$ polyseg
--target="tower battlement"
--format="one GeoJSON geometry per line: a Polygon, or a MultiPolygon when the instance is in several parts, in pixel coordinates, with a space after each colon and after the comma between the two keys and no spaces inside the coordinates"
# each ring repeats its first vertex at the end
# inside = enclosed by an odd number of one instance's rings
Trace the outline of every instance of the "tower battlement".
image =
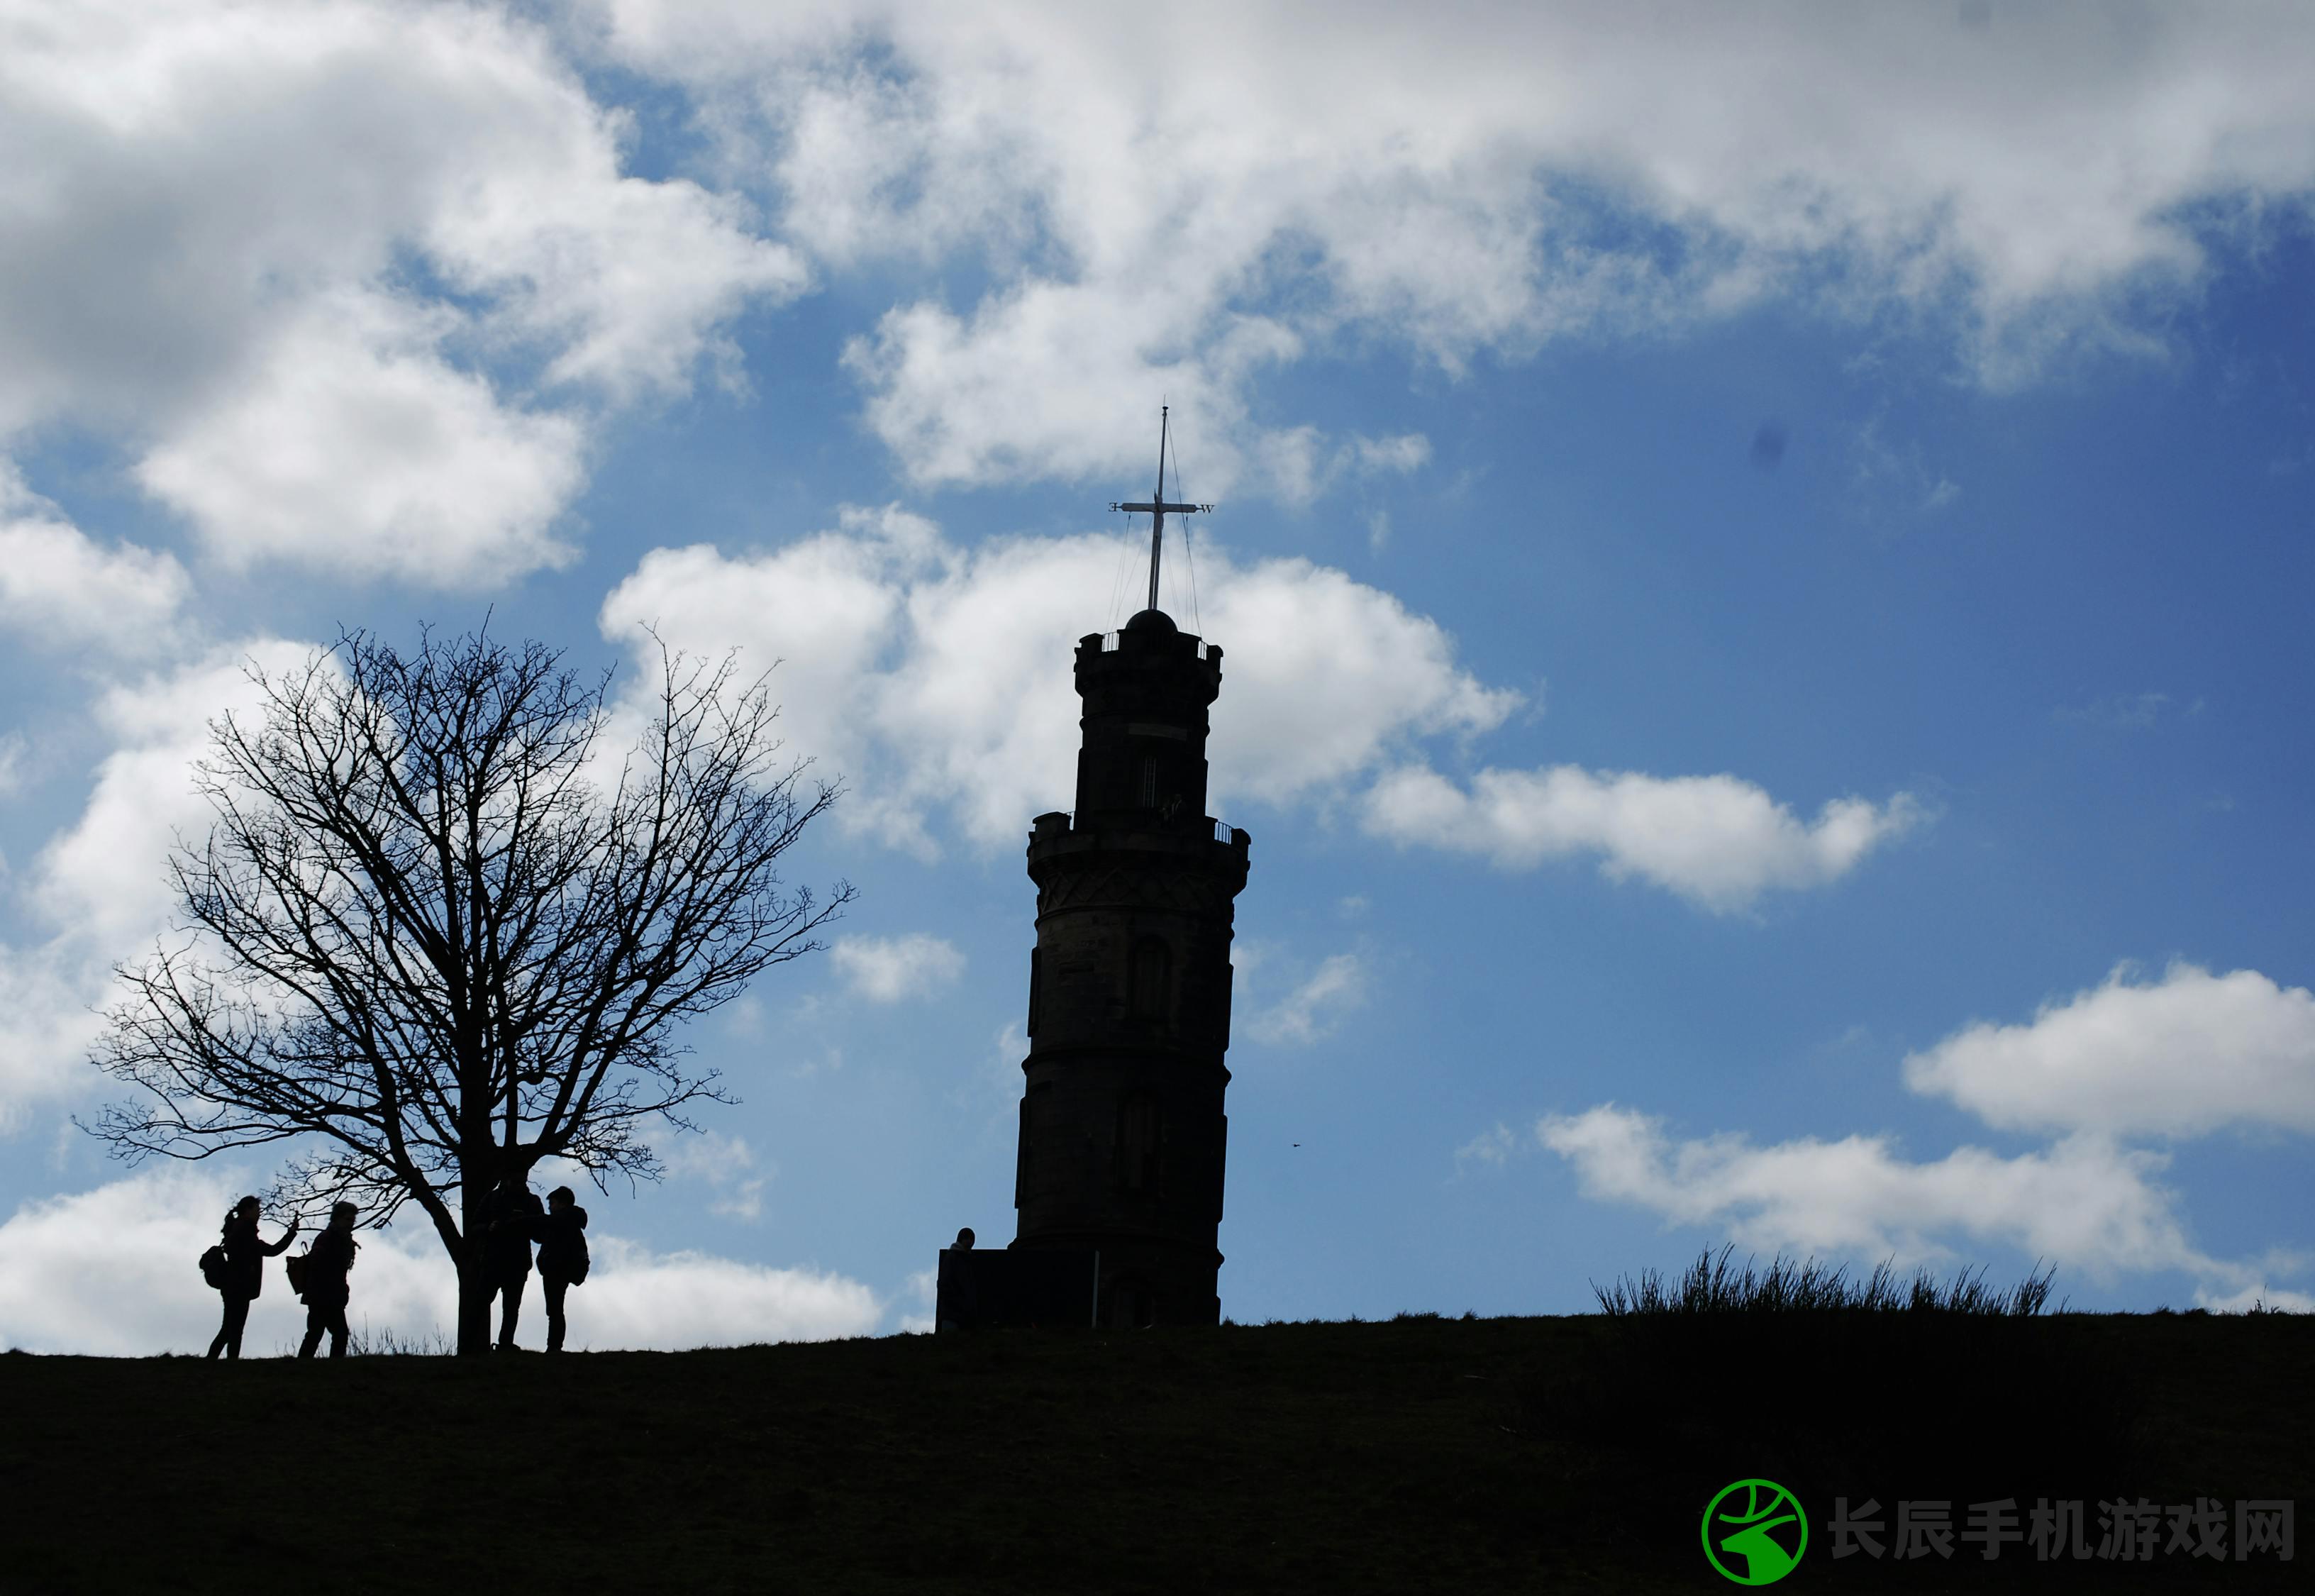
{"type": "Polygon", "coordinates": [[[1075,686],[1083,702],[1075,810],[1080,826],[1100,817],[1133,815],[1146,826],[1153,814],[1168,825],[1202,820],[1207,801],[1209,711],[1221,687],[1221,650],[1180,630],[1159,610],[1144,610],[1115,634],[1087,635],[1075,651],[1075,686]]]}

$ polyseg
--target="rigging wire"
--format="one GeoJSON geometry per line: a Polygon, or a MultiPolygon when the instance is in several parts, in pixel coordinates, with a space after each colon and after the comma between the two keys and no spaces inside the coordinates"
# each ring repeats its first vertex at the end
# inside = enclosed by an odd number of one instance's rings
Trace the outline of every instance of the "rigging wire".
{"type": "MultiPolygon", "coordinates": [[[[1193,548],[1191,528],[1192,517],[1184,516],[1182,519],[1182,537],[1193,615],[1193,630],[1199,637],[1203,635],[1202,619],[1199,615],[1193,548]]],[[[1168,447],[1177,483],[1184,480],[1178,458],[1178,445],[1170,441],[1168,447]]],[[[1184,488],[1180,490],[1183,502],[1193,502],[1184,488]]]]}
{"type": "Polygon", "coordinates": [[[1123,598],[1130,574],[1131,561],[1136,541],[1133,529],[1133,518],[1128,517],[1124,530],[1121,536],[1118,563],[1113,584],[1109,629],[1113,632],[1119,628],[1123,598]]]}

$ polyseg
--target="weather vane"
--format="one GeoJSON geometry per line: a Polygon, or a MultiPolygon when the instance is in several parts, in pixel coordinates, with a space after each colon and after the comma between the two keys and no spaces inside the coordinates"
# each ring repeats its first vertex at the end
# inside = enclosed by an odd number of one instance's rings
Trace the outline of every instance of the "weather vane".
{"type": "Polygon", "coordinates": [[[1169,407],[1161,405],[1161,439],[1157,490],[1150,502],[1111,503],[1111,510],[1153,515],[1148,609],[1156,610],[1158,607],[1159,572],[1162,551],[1162,535],[1165,518],[1168,513],[1185,514],[1213,511],[1213,504],[1166,503],[1164,493],[1169,407]]]}

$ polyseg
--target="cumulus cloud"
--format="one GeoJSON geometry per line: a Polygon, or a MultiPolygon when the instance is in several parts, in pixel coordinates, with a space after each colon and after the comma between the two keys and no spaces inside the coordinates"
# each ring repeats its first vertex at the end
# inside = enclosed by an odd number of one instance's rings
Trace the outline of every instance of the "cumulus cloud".
{"type": "Polygon", "coordinates": [[[1371,473],[1392,472],[1407,474],[1428,464],[1432,453],[1429,439],[1420,434],[1408,434],[1380,438],[1357,437],[1352,444],[1361,469],[1371,473]]]}
{"type": "MultiPolygon", "coordinates": [[[[672,1134],[659,1147],[662,1161],[670,1175],[703,1182],[714,1192],[709,1211],[750,1222],[761,1217],[764,1189],[776,1171],[769,1165],[761,1166],[744,1138],[705,1130],[695,1134],[672,1134]]],[[[575,1170],[570,1179],[580,1178],[575,1170]]]]}
{"type": "Polygon", "coordinates": [[[2266,1125],[2315,1133],[2315,995],[2303,987],[2285,988],[2255,970],[2220,974],[2181,962],[2153,980],[2135,979],[2131,966],[2117,967],[2102,985],[2046,1005],[2023,1024],[1978,1023],[1905,1060],[1903,1078],[1914,1091],[1949,1099],[1991,1124],[2002,1128],[2189,1138],[2232,1125],[2266,1125]]]}
{"type": "Polygon", "coordinates": [[[962,973],[965,959],[962,952],[944,939],[919,933],[891,938],[860,936],[838,937],[830,949],[831,960],[853,993],[872,1002],[888,1004],[928,995],[937,989],[953,984],[962,973]]]}
{"type": "Polygon", "coordinates": [[[1535,1128],[1540,1145],[1570,1161],[1587,1197],[1636,1205],[1673,1223],[1717,1226],[1743,1245],[1765,1251],[1920,1260],[1948,1256],[1948,1238],[2001,1243],[2101,1279],[2124,1272],[2180,1269],[2211,1279],[2240,1280],[2241,1268],[2204,1256],[2191,1245],[2174,1210],[2174,1196],[2156,1183],[2168,1157],[2093,1136],[2069,1138],[2043,1149],[2008,1157],[1966,1146],[1929,1163],[1904,1160],[1886,1137],[1804,1138],[1761,1147],[1731,1133],[1675,1142],[1658,1120],[1609,1103],[1572,1116],[1547,1116],[1535,1128]]]}
{"type": "MultiPolygon", "coordinates": [[[[2025,1024],[1976,1024],[1905,1060],[1904,1080],[1915,1091],[1946,1097],[1996,1127],[2059,1132],[2047,1147],[2012,1157],[1965,1146],[1931,1162],[1905,1160],[1888,1137],[1802,1138],[1761,1147],[1735,1133],[1674,1141],[1658,1119],[1610,1104],[1538,1121],[1535,1142],[1572,1164],[1588,1197],[1641,1206],[1672,1223],[1714,1226],[1749,1246],[1865,1257],[1947,1256],[1953,1239],[2000,1242],[2102,1278],[2124,1272],[2181,1270],[2197,1278],[2198,1300],[2215,1308],[2296,1304],[2305,1294],[2271,1284],[2271,1274],[2301,1271],[2305,1261],[2284,1255],[2247,1262],[2210,1257],[2191,1245],[2172,1193],[2158,1181],[2170,1156],[2125,1142],[2130,1136],[2180,1139],[2248,1124],[2315,1131],[2315,995],[2245,970],[2220,976],[2182,962],[2149,982],[2119,967],[2102,986],[2047,1004],[2025,1024]]],[[[1502,1162],[1510,1147],[1498,1129],[1458,1151],[1458,1165],[1502,1162]]]]}
{"type": "MultiPolygon", "coordinates": [[[[708,545],[652,551],[604,602],[605,635],[632,643],[648,624],[672,645],[709,654],[741,646],[754,669],[779,662],[774,683],[792,746],[848,780],[843,823],[929,852],[928,815],[944,809],[979,847],[1017,840],[1030,815],[1068,804],[1074,785],[1076,701],[1070,678],[1072,650],[1096,597],[1115,590],[1122,551],[1115,536],[999,539],[961,551],[921,518],[890,510],[847,511],[839,527],[763,553],[729,554],[708,545]]],[[[1358,776],[1409,736],[1483,731],[1499,723],[1520,702],[1518,694],[1487,687],[1457,666],[1449,634],[1388,594],[1302,559],[1240,563],[1211,545],[1199,554],[1200,608],[1206,634],[1224,644],[1228,708],[1209,745],[1217,804],[1240,795],[1280,803],[1358,776]]]]}
{"type": "MultiPolygon", "coordinates": [[[[883,1307],[868,1286],[832,1272],[767,1266],[687,1250],[661,1254],[611,1236],[599,1248],[605,1291],[579,1300],[584,1321],[574,1313],[572,1335],[581,1350],[665,1349],[831,1339],[871,1334],[882,1317],[883,1307]]],[[[592,1273],[581,1292],[592,1292],[599,1281],[592,1273]]]]}
{"type": "Polygon", "coordinates": [[[110,687],[99,697],[92,717],[111,740],[80,816],[46,842],[20,886],[36,936],[0,947],[0,1128],[14,1123],[29,1103],[86,1089],[96,1082],[84,1060],[98,1023],[91,1011],[108,1000],[112,966],[141,953],[168,923],[173,905],[165,859],[177,835],[197,838],[205,832],[212,812],[193,785],[192,764],[208,749],[209,720],[230,712],[248,713],[259,696],[244,671],[246,662],[278,672],[307,658],[306,644],[262,639],[110,687]]]}
{"type": "Polygon", "coordinates": [[[1478,855],[1506,869],[1529,869],[1548,859],[1593,855],[1611,877],[1638,876],[1717,913],[1744,909],[1766,891],[1818,887],[1842,877],[1876,847],[1917,825],[1923,811],[1911,795],[1900,793],[1880,806],[1853,796],[1829,802],[1805,824],[1759,787],[1728,775],[1665,778],[1631,772],[1594,772],[1570,765],[1536,770],[1483,769],[1466,790],[1427,766],[1409,765],[1383,775],[1365,798],[1363,820],[1369,833],[1405,845],[1418,844],[1478,855]]]}
{"type": "Polygon", "coordinates": [[[0,440],[55,422],[95,427],[218,554],[462,587],[493,583],[569,557],[556,525],[584,482],[590,442],[608,409],[684,391],[704,368],[737,380],[732,318],[841,273],[962,267],[975,299],[908,298],[847,344],[868,423],[924,484],[1113,472],[1146,464],[1149,395],[1173,394],[1199,492],[1246,483],[1306,499],[1340,472],[1419,468],[1427,439],[1326,435],[1259,402],[1269,373],[1380,343],[1451,370],[1573,332],[1663,332],[1782,296],[1855,317],[1932,324],[1988,381],[2021,381],[2066,347],[2160,348],[2163,305],[2209,273],[2213,243],[2315,187],[2315,121],[2304,106],[2315,26],[2297,9],[2033,7],[1974,29],[1936,9],[1692,5],[1670,27],[1609,4],[1418,13],[1386,6],[1184,4],[1124,22],[1102,8],[858,0],[768,21],[756,4],[600,0],[537,22],[526,8],[332,0],[58,2],[0,19],[0,146],[42,153],[0,173],[0,440]],[[634,113],[611,102],[632,83],[705,134],[686,175],[636,176],[634,113]]]}
{"type": "Polygon", "coordinates": [[[74,1095],[93,1084],[85,1060],[100,1024],[93,1007],[103,998],[109,969],[66,940],[28,945],[0,944],[0,1136],[22,1130],[32,1104],[74,1095]]]}
{"type": "Polygon", "coordinates": [[[165,651],[173,640],[191,584],[173,555],[122,543],[108,548],[88,537],[52,504],[28,490],[15,466],[0,458],[0,622],[50,648],[93,651],[106,657],[138,657],[165,651]]]}
{"type": "Polygon", "coordinates": [[[1507,1123],[1499,1122],[1455,1150],[1455,1160],[1459,1174],[1482,1166],[1497,1168],[1503,1166],[1519,1148],[1520,1139],[1507,1123]]]}
{"type": "MultiPolygon", "coordinates": [[[[1117,591],[1122,549],[1115,536],[1004,537],[960,550],[923,518],[891,508],[845,510],[838,527],[773,549],[735,555],[706,545],[651,552],[603,604],[605,635],[646,647],[646,626],[674,647],[710,655],[740,647],[754,669],[777,661],[774,683],[793,748],[847,778],[840,823],[925,855],[936,851],[932,816],[945,811],[971,842],[986,849],[1018,839],[1028,816],[1068,804],[1074,785],[1076,700],[1069,678],[1073,647],[1098,594],[1117,591]]],[[[1472,736],[1496,728],[1524,702],[1516,691],[1489,687],[1457,664],[1452,637],[1389,594],[1301,558],[1242,562],[1210,543],[1198,556],[1197,616],[1207,638],[1222,645],[1227,713],[1217,716],[1209,746],[1213,805],[1246,799],[1277,806],[1349,794],[1369,833],[1397,842],[1479,855],[1510,869],[1579,853],[1597,856],[1610,875],[1649,881],[1717,913],[1744,909],[1764,891],[1823,886],[1923,817],[1913,798],[1832,800],[1806,823],[1756,786],[1731,776],[1674,777],[1581,770],[1482,771],[1468,792],[1408,754],[1424,738],[1472,736]]]]}
{"type": "Polygon", "coordinates": [[[1297,496],[1334,450],[1308,428],[1262,417],[1251,393],[1266,371],[1378,339],[1453,370],[1482,350],[1515,357],[1569,332],[1677,329],[1781,295],[1841,316],[1933,327],[1983,381],[2022,382],[2068,349],[2160,350],[2164,297],[2187,292],[2211,270],[2210,241],[2268,207],[2301,206],[2315,182],[2315,124],[2302,86],[2315,69],[2315,22],[2296,7],[2184,5],[2124,12],[2082,4],[2010,8],[1980,27],[1948,8],[1857,8],[1808,0],[1650,12],[1607,4],[1414,11],[1376,4],[1182,4],[1127,18],[1108,8],[865,0],[774,21],[747,1],[603,0],[597,49],[695,96],[736,181],[755,182],[787,239],[834,270],[885,261],[970,261],[989,285],[969,306],[926,298],[895,306],[847,357],[865,387],[868,422],[922,483],[1113,472],[1147,454],[1145,395],[1166,388],[1202,447],[1200,492],[1242,479],[1297,496]]]}
{"type": "Polygon", "coordinates": [[[585,443],[596,417],[640,396],[681,392],[701,364],[730,365],[727,322],[747,303],[800,292],[805,271],[794,252],[750,230],[749,202],[679,177],[645,181],[625,171],[631,129],[625,114],[601,107],[544,30],[500,7],[411,4],[394,0],[262,0],[254,5],[131,0],[120,5],[33,4],[0,18],[0,147],[41,152],[0,173],[0,439],[59,422],[92,428],[130,454],[134,478],[191,520],[209,548],[233,563],[275,559],[452,587],[492,583],[568,556],[548,528],[583,482],[585,443]]]}
{"type": "Polygon", "coordinates": [[[2206,1288],[2197,1290],[2197,1305],[2217,1312],[2282,1311],[2303,1314],[2315,1313],[2315,1293],[2275,1287],[2261,1280],[2230,1291],[2215,1291],[2206,1288]]]}
{"type": "Polygon", "coordinates": [[[1247,1030],[1257,1040],[1277,1045],[1308,1045],[1332,1033],[1342,1019],[1366,1001],[1369,977],[1365,961],[1355,953],[1332,954],[1282,999],[1254,1017],[1247,1030]]]}
{"type": "Polygon", "coordinates": [[[36,860],[31,898],[52,923],[114,957],[150,937],[168,918],[173,899],[165,863],[177,836],[195,838],[206,834],[213,811],[195,786],[193,765],[210,747],[209,723],[222,715],[255,714],[262,697],[248,669],[279,673],[302,665],[311,653],[310,644],[262,638],[105,691],[98,701],[93,716],[114,743],[97,768],[94,785],[78,820],[49,840],[36,860]]]}
{"type": "MultiPolygon", "coordinates": [[[[0,1228],[0,1344],[30,1351],[121,1355],[203,1352],[217,1326],[218,1298],[201,1281],[196,1259],[216,1238],[225,1208],[241,1193],[230,1178],[212,1170],[159,1167],[86,1192],[25,1203],[0,1228]]],[[[611,1235],[590,1235],[593,1271],[571,1300],[572,1344],[583,1349],[672,1349],[866,1334],[877,1325],[883,1308],[868,1287],[838,1274],[762,1265],[688,1251],[663,1255],[611,1235]]],[[[427,1343],[456,1324],[456,1287],[452,1270],[429,1228],[407,1224],[387,1232],[363,1232],[348,1317],[358,1332],[427,1343]]],[[[251,1316],[244,1347],[246,1356],[290,1351],[303,1333],[303,1314],[276,1266],[251,1316]]],[[[543,1337],[543,1319],[529,1326],[530,1338],[543,1337]]]]}
{"type": "Polygon", "coordinates": [[[486,378],[454,368],[437,350],[437,320],[379,295],[343,295],[318,304],[278,332],[230,395],[175,427],[138,462],[135,474],[151,494],[186,514],[225,563],[242,567],[265,559],[324,567],[357,578],[393,576],[422,585],[480,587],[576,557],[548,528],[581,483],[583,429],[571,415],[528,413],[502,406],[486,378]]]}

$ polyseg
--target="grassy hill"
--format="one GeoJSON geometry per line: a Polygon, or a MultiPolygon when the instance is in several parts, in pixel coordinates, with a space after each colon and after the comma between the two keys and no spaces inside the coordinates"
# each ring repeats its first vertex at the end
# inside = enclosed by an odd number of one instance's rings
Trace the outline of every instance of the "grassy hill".
{"type": "Polygon", "coordinates": [[[1715,1490],[1752,1475],[1790,1485],[1808,1510],[1814,1543],[1783,1590],[2303,1589],[2304,1563],[2038,1564],[2019,1546],[1989,1566],[1964,1546],[1952,1561],[1832,1560],[1823,1526],[1833,1497],[1951,1494],[1957,1526],[1970,1501],[1997,1496],[2315,1499],[2315,1318],[2061,1315],[2016,1321],[1899,1314],[1650,1322],[1599,1317],[1323,1323],[1117,1334],[1008,1333],[689,1352],[496,1358],[355,1357],[340,1363],[0,1357],[0,1592],[84,1591],[1440,1591],[1732,1589],[1702,1562],[1698,1519],[1715,1490]]]}

